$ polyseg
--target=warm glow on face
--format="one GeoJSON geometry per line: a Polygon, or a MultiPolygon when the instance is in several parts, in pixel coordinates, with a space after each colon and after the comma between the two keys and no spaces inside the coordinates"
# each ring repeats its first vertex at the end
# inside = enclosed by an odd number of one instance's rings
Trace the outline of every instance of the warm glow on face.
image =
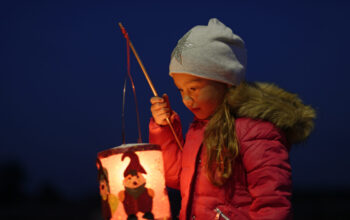
{"type": "MultiPolygon", "coordinates": [[[[115,195],[126,194],[127,188],[132,190],[141,187],[145,187],[148,193],[153,200],[152,211],[156,219],[159,218],[164,219],[164,217],[171,217],[170,210],[169,200],[166,192],[164,176],[162,154],[160,150],[145,150],[141,151],[135,151],[141,165],[147,173],[143,173],[137,172],[124,176],[124,172],[130,164],[131,161],[129,157],[125,157],[122,162],[122,157],[123,153],[113,154],[104,158],[99,158],[103,167],[108,170],[108,176],[110,193],[115,195]]],[[[113,219],[128,219],[124,209],[122,200],[118,206],[116,211],[113,215],[113,219]]],[[[139,212],[137,215],[139,219],[143,219],[142,216],[145,213],[139,212]]],[[[118,198],[126,199],[128,197],[126,196],[118,198]]]]}
{"type": "Polygon", "coordinates": [[[176,86],[179,90],[184,104],[198,119],[206,119],[210,117],[214,113],[217,108],[222,102],[224,98],[227,91],[228,85],[223,83],[194,76],[187,74],[173,73],[173,79],[176,86]]]}

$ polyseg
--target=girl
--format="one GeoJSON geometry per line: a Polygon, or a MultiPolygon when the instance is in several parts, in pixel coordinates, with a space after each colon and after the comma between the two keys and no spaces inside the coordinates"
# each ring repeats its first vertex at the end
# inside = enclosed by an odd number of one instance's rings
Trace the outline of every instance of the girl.
{"type": "Polygon", "coordinates": [[[151,98],[151,108],[152,116],[149,127],[149,143],[160,144],[163,153],[166,182],[169,187],[180,189],[182,199],[179,219],[291,219],[291,168],[288,155],[291,144],[305,140],[313,129],[314,110],[309,106],[305,106],[297,96],[270,84],[244,82],[246,63],[246,53],[242,39],[233,33],[232,30],[216,19],[211,19],[207,26],[196,26],[181,38],[171,56],[170,75],[181,94],[183,102],[195,117],[186,135],[186,141],[183,140],[179,116],[171,109],[167,96],[151,98]],[[177,133],[184,146],[182,152],[178,147],[172,133],[165,120],[169,116],[177,133]]]}

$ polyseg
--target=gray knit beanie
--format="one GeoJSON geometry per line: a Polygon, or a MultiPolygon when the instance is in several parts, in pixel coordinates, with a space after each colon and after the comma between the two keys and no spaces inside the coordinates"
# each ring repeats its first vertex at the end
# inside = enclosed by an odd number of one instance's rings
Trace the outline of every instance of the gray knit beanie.
{"type": "Polygon", "coordinates": [[[243,40],[232,32],[232,30],[215,18],[209,20],[208,26],[195,26],[182,37],[173,51],[171,55],[171,59],[169,69],[169,74],[184,73],[207,79],[213,80],[233,85],[237,85],[244,80],[246,67],[246,51],[243,40]]]}

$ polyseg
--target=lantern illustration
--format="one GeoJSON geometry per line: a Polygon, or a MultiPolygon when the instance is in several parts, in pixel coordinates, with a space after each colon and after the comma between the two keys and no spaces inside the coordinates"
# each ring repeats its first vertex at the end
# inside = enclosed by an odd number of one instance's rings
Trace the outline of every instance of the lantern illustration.
{"type": "Polygon", "coordinates": [[[121,220],[132,219],[171,219],[170,206],[168,196],[165,185],[162,154],[158,145],[140,143],[138,144],[124,144],[120,146],[103,151],[98,153],[97,163],[100,186],[100,190],[102,205],[102,211],[105,219],[121,220]]]}

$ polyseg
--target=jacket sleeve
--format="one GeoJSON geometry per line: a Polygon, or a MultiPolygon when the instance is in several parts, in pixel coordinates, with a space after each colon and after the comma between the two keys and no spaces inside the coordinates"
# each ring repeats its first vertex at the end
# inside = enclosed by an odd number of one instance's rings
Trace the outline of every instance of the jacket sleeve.
{"type": "MultiPolygon", "coordinates": [[[[169,126],[161,126],[156,123],[152,117],[149,124],[149,142],[153,144],[158,144],[161,148],[163,156],[166,185],[170,187],[175,189],[179,189],[180,176],[181,170],[182,154],[180,148],[179,148],[172,132],[169,126]]],[[[179,116],[175,113],[172,117],[172,124],[177,135],[179,139],[182,144],[184,143],[182,133],[182,129],[180,120],[179,116]]]]}
{"type": "Polygon", "coordinates": [[[241,154],[243,163],[246,170],[248,189],[253,199],[250,208],[249,214],[252,219],[291,219],[291,192],[292,188],[291,173],[291,167],[289,161],[289,153],[283,133],[270,122],[262,121],[258,121],[250,119],[245,129],[241,129],[241,134],[237,131],[240,140],[241,154]]]}

